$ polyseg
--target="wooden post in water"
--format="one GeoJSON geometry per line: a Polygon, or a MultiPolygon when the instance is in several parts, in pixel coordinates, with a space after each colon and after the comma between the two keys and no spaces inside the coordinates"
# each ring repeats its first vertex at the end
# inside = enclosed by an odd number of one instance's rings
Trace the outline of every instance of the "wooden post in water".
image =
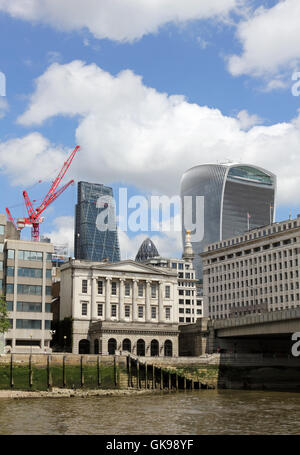
{"type": "Polygon", "coordinates": [[[185,391],[186,389],[187,383],[186,378],[184,375],[183,382],[184,382],[183,387],[185,391]]]}
{"type": "Polygon", "coordinates": [[[65,366],[66,360],[66,356],[63,356],[63,388],[65,388],[66,384],[66,364],[65,366]]]}
{"type": "Polygon", "coordinates": [[[14,385],[13,372],[13,354],[11,354],[10,365],[10,386],[12,389],[14,385]]]}
{"type": "Polygon", "coordinates": [[[178,385],[179,387],[178,380],[178,375],[179,374],[175,373],[175,387],[177,391],[178,389],[178,385]]]}
{"type": "Polygon", "coordinates": [[[101,386],[101,382],[100,367],[100,357],[98,354],[97,359],[97,386],[99,387],[101,386]]]}
{"type": "Polygon", "coordinates": [[[32,367],[32,356],[30,353],[29,360],[29,387],[32,388],[33,382],[32,367]]]}
{"type": "Polygon", "coordinates": [[[84,383],[84,379],[83,364],[83,356],[81,356],[80,361],[80,371],[81,383],[81,387],[83,387],[84,383]]]}
{"type": "Polygon", "coordinates": [[[156,366],[152,365],[152,389],[156,388],[155,372],[155,367],[156,366]]]}
{"type": "Polygon", "coordinates": [[[132,379],[131,374],[132,376],[131,362],[131,358],[129,354],[127,357],[127,366],[128,382],[128,387],[132,387],[132,379]]]}
{"type": "Polygon", "coordinates": [[[170,391],[171,387],[171,374],[169,370],[168,375],[168,388],[170,391]]]}
{"type": "Polygon", "coordinates": [[[148,389],[148,372],[147,367],[147,363],[146,361],[144,365],[145,367],[145,389],[148,389]]]}
{"type": "Polygon", "coordinates": [[[137,381],[137,387],[139,390],[140,386],[140,367],[139,360],[137,359],[136,363],[137,375],[136,373],[137,381]]]}
{"type": "Polygon", "coordinates": [[[163,380],[163,371],[161,367],[160,370],[160,388],[162,391],[164,387],[163,380]]]}
{"type": "Polygon", "coordinates": [[[51,388],[52,386],[52,377],[50,367],[51,361],[51,357],[49,354],[47,357],[47,384],[48,388],[51,388]]]}

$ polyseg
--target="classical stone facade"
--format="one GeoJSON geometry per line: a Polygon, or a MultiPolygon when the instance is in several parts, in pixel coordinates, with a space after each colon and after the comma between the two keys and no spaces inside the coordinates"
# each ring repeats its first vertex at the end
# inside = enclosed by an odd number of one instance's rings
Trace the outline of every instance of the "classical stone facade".
{"type": "Polygon", "coordinates": [[[242,316],[250,314],[300,307],[299,271],[300,245],[300,215],[297,219],[280,222],[249,231],[243,235],[238,236],[208,245],[205,252],[201,254],[203,262],[203,275],[205,315],[213,319],[219,319],[242,316]]]}
{"type": "Polygon", "coordinates": [[[170,270],[164,270],[130,260],[112,263],[71,260],[61,267],[60,319],[71,317],[73,321],[72,344],[72,352],[77,353],[95,353],[110,354],[120,350],[129,351],[138,355],[164,355],[178,356],[178,308],[177,273],[170,270]]]}

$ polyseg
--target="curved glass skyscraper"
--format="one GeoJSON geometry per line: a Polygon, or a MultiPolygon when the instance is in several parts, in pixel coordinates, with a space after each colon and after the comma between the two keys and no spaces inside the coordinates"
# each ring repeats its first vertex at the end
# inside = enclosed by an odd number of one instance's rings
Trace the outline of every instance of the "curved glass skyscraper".
{"type": "Polygon", "coordinates": [[[202,279],[202,268],[199,253],[203,252],[206,245],[241,234],[251,229],[273,223],[275,215],[276,176],[267,170],[251,165],[231,163],[227,164],[209,164],[196,166],[186,171],[183,175],[181,180],[182,218],[182,240],[184,245],[184,234],[187,228],[192,231],[191,239],[195,255],[194,266],[198,277],[202,279]],[[201,229],[199,225],[199,214],[197,217],[197,199],[201,199],[202,204],[201,229]],[[201,236],[195,234],[195,225],[198,232],[202,232],[201,236]]]}

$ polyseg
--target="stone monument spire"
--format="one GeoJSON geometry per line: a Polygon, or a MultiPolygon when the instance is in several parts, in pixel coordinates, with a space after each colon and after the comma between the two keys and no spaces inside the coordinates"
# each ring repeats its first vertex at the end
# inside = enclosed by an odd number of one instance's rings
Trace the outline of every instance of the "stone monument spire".
{"type": "Polygon", "coordinates": [[[190,230],[186,230],[186,235],[184,249],[182,256],[182,258],[186,261],[191,263],[193,261],[194,257],[194,253],[191,242],[191,232],[190,230]]]}

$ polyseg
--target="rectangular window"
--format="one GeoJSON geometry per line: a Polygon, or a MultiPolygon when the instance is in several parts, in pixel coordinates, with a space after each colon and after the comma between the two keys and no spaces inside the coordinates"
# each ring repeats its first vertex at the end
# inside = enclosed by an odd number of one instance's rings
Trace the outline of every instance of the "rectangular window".
{"type": "Polygon", "coordinates": [[[98,295],[102,295],[103,293],[103,281],[99,280],[98,283],[98,295]]]}
{"type": "Polygon", "coordinates": [[[143,318],[144,316],[144,307],[142,306],[138,306],[138,316],[139,318],[143,318]]]}
{"type": "Polygon", "coordinates": [[[10,250],[10,248],[7,252],[7,258],[10,259],[14,259],[15,255],[15,250],[10,250]]]}
{"type": "Polygon", "coordinates": [[[165,310],[166,320],[170,320],[171,316],[171,308],[169,307],[168,306],[165,310]]]}
{"type": "Polygon", "coordinates": [[[50,330],[51,328],[51,320],[45,320],[45,330],[50,330]]]}
{"type": "Polygon", "coordinates": [[[157,286],[156,284],[152,284],[151,287],[151,298],[154,299],[156,298],[157,294],[157,286]]]}
{"type": "Polygon", "coordinates": [[[82,280],[82,293],[87,293],[87,288],[88,284],[87,280],[83,279],[85,280],[82,280]]]}
{"type": "Polygon", "coordinates": [[[13,311],[13,301],[7,301],[6,304],[7,310],[9,311],[13,311]]]}
{"type": "Polygon", "coordinates": [[[87,302],[82,302],[82,313],[81,311],[82,316],[87,316],[87,306],[88,306],[87,302]]]}
{"type": "Polygon", "coordinates": [[[113,295],[117,295],[117,283],[114,281],[112,281],[111,286],[111,294],[113,295]]]}
{"type": "Polygon", "coordinates": [[[22,302],[17,302],[17,311],[20,312],[42,312],[42,304],[40,303],[22,302]]]}
{"type": "Polygon", "coordinates": [[[168,284],[165,288],[165,298],[170,298],[170,287],[168,284]]]}
{"type": "Polygon", "coordinates": [[[51,313],[51,304],[50,303],[46,303],[45,306],[45,310],[47,313],[51,313]]]}
{"type": "Polygon", "coordinates": [[[16,328],[19,329],[34,329],[41,330],[41,320],[33,320],[17,319],[16,322],[16,328]]]}
{"type": "Polygon", "coordinates": [[[151,317],[152,319],[156,319],[156,308],[157,307],[153,306],[151,308],[151,317]]]}
{"type": "MultiPolygon", "coordinates": [[[[36,285],[32,285],[18,284],[17,287],[17,293],[23,295],[42,295],[42,286],[36,285]]],[[[49,287],[50,289],[50,294],[51,292],[51,287],[49,287]]]]}
{"type": "Polygon", "coordinates": [[[97,307],[97,315],[100,317],[104,316],[103,315],[103,306],[102,304],[98,304],[97,307]]]}
{"type": "Polygon", "coordinates": [[[46,269],[46,279],[52,279],[52,269],[46,269]]]}
{"type": "Polygon", "coordinates": [[[143,297],[144,293],[144,286],[141,282],[139,285],[138,283],[138,295],[139,297],[143,297]]]}
{"type": "Polygon", "coordinates": [[[125,306],[125,316],[126,318],[130,318],[130,306],[125,306]]]}
{"type": "Polygon", "coordinates": [[[7,273],[6,271],[7,276],[12,277],[14,276],[14,267],[12,267],[8,266],[7,269],[7,273]]]}
{"type": "MultiPolygon", "coordinates": [[[[21,277],[38,278],[42,278],[42,274],[43,270],[41,269],[31,268],[19,267],[18,270],[18,276],[21,277]]],[[[9,276],[14,276],[12,275],[11,275],[9,276]]]]}
{"type": "Polygon", "coordinates": [[[117,315],[117,306],[115,305],[111,305],[111,315],[112,317],[116,317],[117,315]]]}
{"type": "Polygon", "coordinates": [[[130,296],[130,287],[131,287],[129,282],[125,282],[125,296],[130,296]]]}
{"type": "Polygon", "coordinates": [[[4,229],[5,229],[4,225],[0,225],[0,235],[4,235],[4,229]]]}

